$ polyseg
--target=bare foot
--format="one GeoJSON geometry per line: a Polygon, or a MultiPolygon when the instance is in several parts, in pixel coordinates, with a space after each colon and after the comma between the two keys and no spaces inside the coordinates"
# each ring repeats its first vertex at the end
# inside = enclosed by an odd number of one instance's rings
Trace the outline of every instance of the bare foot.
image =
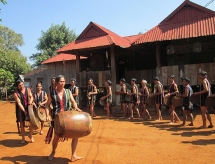
{"type": "Polygon", "coordinates": [[[186,126],[193,126],[195,125],[191,123],[186,126]]]}
{"type": "Polygon", "coordinates": [[[42,131],[40,131],[40,135],[41,135],[45,132],[42,131]]]}
{"type": "Polygon", "coordinates": [[[48,156],[48,160],[50,160],[51,161],[54,157],[55,153],[53,152],[48,156]]]}
{"type": "Polygon", "coordinates": [[[74,162],[78,160],[83,159],[83,157],[73,156],[72,155],[71,162],[74,162]]]}
{"type": "Polygon", "coordinates": [[[29,136],[28,136],[31,141],[31,143],[34,143],[34,138],[29,136]]]}

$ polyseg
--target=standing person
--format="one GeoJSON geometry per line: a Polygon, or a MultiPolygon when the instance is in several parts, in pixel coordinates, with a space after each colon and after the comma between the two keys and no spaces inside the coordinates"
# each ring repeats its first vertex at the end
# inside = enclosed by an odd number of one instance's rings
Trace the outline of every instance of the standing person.
{"type": "Polygon", "coordinates": [[[149,91],[147,86],[145,85],[147,85],[147,81],[146,80],[142,80],[141,83],[141,87],[139,95],[140,97],[141,111],[142,109],[143,119],[146,120],[151,119],[151,114],[150,116],[149,112],[146,107],[146,102],[147,98],[149,95],[149,91]],[[148,117],[146,118],[145,119],[146,113],[148,117]]]}
{"type": "Polygon", "coordinates": [[[51,86],[49,88],[49,92],[54,91],[52,90],[56,89],[56,85],[55,80],[57,78],[53,77],[51,79],[51,86]]]}
{"type": "Polygon", "coordinates": [[[89,109],[91,113],[91,117],[94,118],[92,117],[96,117],[94,110],[94,108],[96,100],[96,95],[98,94],[96,86],[93,84],[93,79],[90,78],[88,81],[87,92],[88,99],[88,103],[89,109]]]}
{"type": "MultiPolygon", "coordinates": [[[[79,109],[78,109],[77,105],[73,97],[71,92],[67,93],[66,89],[64,89],[65,83],[65,79],[63,75],[59,75],[56,79],[56,89],[50,92],[50,95],[48,95],[48,101],[46,105],[48,109],[49,108],[50,110],[50,105],[52,102],[53,108],[53,112],[52,119],[54,119],[56,114],[57,114],[60,112],[66,111],[70,110],[69,102],[71,102],[73,106],[74,109],[78,111],[82,111],[79,109]],[[68,95],[69,93],[69,97],[68,95]]],[[[73,138],[72,141],[71,146],[72,152],[71,161],[75,161],[83,158],[76,155],[76,150],[78,142],[78,138],[73,138]]],[[[52,160],[55,154],[58,144],[60,137],[58,137],[55,133],[52,143],[52,151],[48,158],[50,160],[52,160]]]]}
{"type": "MultiPolygon", "coordinates": [[[[13,95],[16,103],[16,116],[17,122],[20,122],[21,133],[22,139],[20,143],[23,144],[26,142],[25,139],[25,132],[24,123],[27,119],[28,115],[28,105],[31,105],[33,102],[33,98],[31,90],[28,88],[24,87],[24,82],[19,80],[17,80],[16,83],[15,82],[17,88],[13,95]]],[[[30,121],[29,132],[29,137],[32,143],[34,142],[34,139],[32,135],[33,131],[33,128],[30,121]]]]}
{"type": "Polygon", "coordinates": [[[157,116],[157,121],[158,121],[162,120],[161,111],[161,106],[163,102],[164,92],[163,86],[160,82],[158,77],[155,77],[153,78],[155,86],[154,87],[154,93],[149,96],[151,97],[155,97],[155,104],[157,116]]]}
{"type": "MultiPolygon", "coordinates": [[[[46,92],[42,90],[42,83],[40,82],[39,81],[36,85],[36,92],[32,95],[34,95],[34,100],[33,104],[35,107],[36,108],[41,107],[45,108],[45,104],[47,103],[48,99],[47,94],[46,92]]],[[[44,123],[45,122],[41,121],[41,126],[40,135],[44,134],[43,133],[44,123]]],[[[49,120],[48,116],[49,117],[48,113],[49,115],[48,109],[45,109],[46,117],[47,120],[49,120]]]]}
{"type": "Polygon", "coordinates": [[[190,80],[190,79],[186,77],[184,77],[182,83],[183,81],[183,94],[179,94],[176,96],[180,96],[182,97],[182,101],[183,117],[183,121],[182,125],[185,126],[186,124],[187,117],[188,113],[191,119],[191,123],[187,125],[190,126],[194,126],[193,121],[193,119],[194,121],[192,112],[193,106],[193,105],[190,101],[190,97],[193,93],[193,91],[190,85],[189,86],[190,80]]]}
{"type": "Polygon", "coordinates": [[[112,90],[111,86],[112,82],[109,80],[108,79],[105,83],[106,95],[101,98],[103,100],[105,100],[105,105],[104,109],[106,110],[107,114],[107,118],[111,117],[110,116],[110,111],[112,100],[112,90]]]}
{"type": "Polygon", "coordinates": [[[121,90],[116,91],[116,93],[120,95],[121,110],[123,111],[123,118],[125,118],[127,113],[127,110],[125,97],[127,93],[127,88],[125,84],[126,80],[123,78],[120,79],[121,90]]]}
{"type": "Polygon", "coordinates": [[[137,112],[138,116],[139,120],[140,119],[140,115],[139,110],[137,107],[138,99],[138,88],[136,84],[136,80],[137,79],[133,78],[131,80],[132,89],[131,87],[131,93],[127,94],[131,96],[131,100],[129,104],[130,114],[130,119],[133,119],[133,108],[135,108],[137,112]]]}
{"type": "Polygon", "coordinates": [[[78,106],[79,104],[79,89],[76,85],[76,79],[72,78],[71,81],[71,87],[70,85],[69,89],[72,93],[73,97],[77,104],[78,106]]]}
{"type": "Polygon", "coordinates": [[[203,71],[201,71],[200,73],[199,71],[198,77],[200,80],[201,81],[200,90],[199,92],[195,92],[194,95],[200,95],[200,106],[202,115],[202,119],[203,125],[199,128],[205,128],[203,129],[207,128],[206,123],[206,118],[207,118],[210,124],[209,124],[208,128],[213,128],[213,124],[209,113],[208,114],[207,108],[205,102],[206,98],[211,95],[211,87],[210,83],[207,78],[207,72],[203,71]]]}
{"type": "MultiPolygon", "coordinates": [[[[174,80],[175,78],[175,76],[174,75],[170,75],[169,74],[168,79],[170,85],[169,86],[169,90],[166,96],[169,96],[170,102],[171,102],[172,98],[177,94],[179,93],[177,85],[174,80]]],[[[175,113],[175,108],[172,104],[172,103],[170,103],[169,108],[171,112],[171,116],[170,123],[168,124],[172,124],[176,121],[180,121],[180,120],[176,112],[175,113]]]]}

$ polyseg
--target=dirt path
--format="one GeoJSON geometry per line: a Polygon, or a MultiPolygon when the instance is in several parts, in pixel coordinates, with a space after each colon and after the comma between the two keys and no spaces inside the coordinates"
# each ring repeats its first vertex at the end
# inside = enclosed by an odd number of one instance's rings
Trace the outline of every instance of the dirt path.
{"type": "MultiPolygon", "coordinates": [[[[167,119],[160,122],[152,121],[140,121],[135,119],[131,121],[121,119],[117,119],[106,120],[99,117],[93,120],[93,128],[92,133],[88,136],[80,139],[78,145],[77,154],[86,158],[74,163],[81,164],[138,164],[142,163],[153,164],[161,164],[165,163],[174,164],[184,163],[189,164],[198,164],[215,163],[215,128],[202,130],[197,128],[201,125],[201,116],[196,114],[194,127],[182,127],[177,124],[173,125],[169,125],[167,119]]],[[[24,145],[19,144],[21,138],[17,133],[15,118],[15,109],[14,104],[0,102],[0,164],[12,163],[16,164],[20,163],[37,164],[45,164],[49,163],[56,164],[64,164],[69,163],[71,152],[70,148],[71,140],[59,144],[57,150],[55,158],[51,162],[47,160],[47,157],[51,151],[51,145],[44,144],[44,138],[48,128],[45,126],[44,135],[39,135],[38,133],[34,135],[35,143],[28,143],[24,145]]],[[[215,123],[215,116],[211,115],[213,119],[215,123]]],[[[26,136],[26,140],[29,141],[29,140],[26,136]]]]}

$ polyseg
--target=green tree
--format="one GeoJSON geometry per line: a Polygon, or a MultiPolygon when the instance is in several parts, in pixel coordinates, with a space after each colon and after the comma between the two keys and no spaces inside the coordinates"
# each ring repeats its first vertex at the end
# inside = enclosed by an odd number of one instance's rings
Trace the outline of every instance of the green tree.
{"type": "Polygon", "coordinates": [[[8,89],[9,89],[13,86],[14,78],[11,72],[9,71],[3,70],[5,69],[0,68],[0,87],[2,88],[1,92],[3,91],[5,93],[6,99],[7,101],[8,97],[7,95],[8,91],[7,93],[8,89]]]}
{"type": "Polygon", "coordinates": [[[56,55],[56,50],[64,46],[77,38],[77,36],[74,31],[75,30],[70,30],[70,29],[66,27],[65,22],[63,22],[62,25],[54,25],[52,24],[50,28],[46,31],[42,31],[42,36],[38,39],[39,43],[36,46],[36,48],[39,52],[36,53],[31,56],[30,55],[30,59],[34,61],[33,67],[37,67],[41,65],[41,61],[42,62],[47,59],[56,55]]]}
{"type": "Polygon", "coordinates": [[[1,26],[0,27],[0,68],[1,68],[8,71],[10,71],[13,75],[15,79],[19,74],[23,74],[29,71],[30,69],[30,64],[27,63],[27,58],[21,54],[20,50],[18,48],[24,44],[23,39],[21,34],[18,34],[16,33],[12,30],[7,27],[1,26]]]}

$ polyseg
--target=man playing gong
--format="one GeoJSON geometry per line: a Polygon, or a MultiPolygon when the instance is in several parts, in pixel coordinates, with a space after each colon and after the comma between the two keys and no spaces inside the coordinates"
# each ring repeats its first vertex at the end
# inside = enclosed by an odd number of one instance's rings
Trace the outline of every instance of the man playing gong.
{"type": "Polygon", "coordinates": [[[107,94],[100,99],[105,101],[104,111],[105,110],[107,113],[107,118],[109,118],[111,113],[110,112],[111,105],[112,101],[112,90],[111,86],[112,82],[109,80],[108,79],[105,83],[105,90],[106,88],[105,93],[107,94]]]}
{"type": "Polygon", "coordinates": [[[78,106],[79,104],[79,95],[78,97],[79,93],[79,89],[76,85],[76,79],[72,78],[71,81],[71,87],[70,85],[69,89],[72,93],[73,97],[77,104],[78,106]]]}
{"type": "Polygon", "coordinates": [[[154,97],[155,99],[155,104],[157,116],[157,121],[162,120],[161,112],[160,108],[161,110],[161,104],[163,103],[164,91],[163,86],[159,80],[159,78],[157,77],[155,77],[153,78],[155,86],[154,87],[154,93],[150,95],[150,97],[154,97]]]}
{"type": "Polygon", "coordinates": [[[169,88],[167,95],[164,95],[168,97],[169,97],[170,101],[169,110],[170,108],[171,115],[171,119],[169,124],[171,124],[175,122],[176,121],[180,121],[180,120],[176,112],[175,113],[175,108],[172,104],[171,101],[174,96],[179,93],[177,85],[174,80],[175,78],[175,76],[173,75],[169,75],[168,77],[169,85],[170,83],[169,88]]]}
{"type": "MultiPolygon", "coordinates": [[[[37,82],[36,87],[36,92],[32,95],[34,96],[34,100],[33,104],[35,108],[41,107],[45,108],[45,104],[47,103],[48,99],[47,94],[46,92],[42,90],[42,84],[41,82],[37,82]]],[[[40,135],[42,135],[43,134],[44,122],[45,121],[41,121],[41,126],[40,135]]],[[[49,113],[47,108],[45,112],[46,116],[46,120],[49,120],[49,115],[46,115],[49,113]]]]}
{"type": "Polygon", "coordinates": [[[121,110],[123,110],[123,118],[125,118],[127,113],[126,102],[125,97],[127,93],[127,88],[125,84],[126,80],[123,78],[120,79],[121,90],[116,91],[116,94],[119,94],[120,96],[121,110]]]}
{"type": "Polygon", "coordinates": [[[206,118],[207,118],[210,124],[209,124],[208,128],[213,128],[212,120],[211,119],[210,115],[207,110],[207,108],[205,102],[207,97],[211,95],[211,87],[210,83],[207,78],[207,72],[203,71],[201,71],[200,73],[199,71],[198,77],[201,82],[200,89],[200,91],[199,92],[195,92],[194,95],[200,95],[200,106],[202,115],[202,119],[203,125],[199,128],[203,128],[203,129],[207,128],[206,122],[206,118]]]}
{"type": "Polygon", "coordinates": [[[94,108],[96,100],[96,95],[98,94],[97,89],[97,88],[93,83],[93,79],[90,78],[88,81],[87,91],[88,103],[89,109],[91,113],[91,116],[92,118],[96,116],[94,110],[94,108]]]}
{"type": "MultiPolygon", "coordinates": [[[[20,143],[23,144],[26,142],[25,139],[25,130],[24,125],[25,121],[28,121],[27,119],[28,115],[28,105],[31,105],[33,102],[33,98],[31,90],[28,88],[24,87],[24,85],[23,81],[17,80],[15,84],[16,84],[17,89],[14,93],[13,95],[16,103],[16,116],[17,122],[20,122],[20,124],[22,140],[20,143]]],[[[34,140],[32,136],[33,130],[33,128],[31,122],[30,122],[29,133],[29,137],[32,143],[34,140]]]]}
{"type": "Polygon", "coordinates": [[[133,108],[135,108],[137,112],[138,116],[139,120],[140,119],[140,115],[139,110],[137,107],[137,104],[139,100],[138,97],[138,88],[136,84],[136,80],[137,79],[133,78],[131,80],[132,89],[131,87],[131,93],[127,94],[131,96],[131,99],[129,104],[130,114],[130,118],[128,119],[133,119],[133,108]]]}
{"type": "MultiPolygon", "coordinates": [[[[69,96],[68,94],[64,88],[65,84],[65,79],[63,75],[59,75],[55,80],[56,84],[56,89],[50,92],[50,95],[48,95],[48,101],[46,105],[49,110],[50,110],[50,104],[54,105],[53,106],[53,113],[52,118],[54,121],[55,115],[56,115],[60,112],[66,111],[70,110],[70,107],[69,102],[71,102],[73,106],[74,109],[78,111],[82,111],[81,110],[77,108],[77,104],[74,99],[71,92],[69,90],[69,96]]],[[[73,138],[72,140],[71,149],[72,147],[72,152],[71,161],[75,161],[83,158],[76,155],[76,150],[78,142],[78,138],[73,138]]],[[[52,151],[48,158],[50,160],[52,160],[55,154],[58,143],[60,141],[60,137],[58,137],[55,133],[52,143],[52,151]]]]}
{"type": "Polygon", "coordinates": [[[190,85],[189,86],[190,80],[190,79],[186,77],[184,77],[182,83],[183,81],[183,94],[180,95],[180,94],[176,96],[180,96],[182,97],[182,101],[183,117],[183,121],[182,125],[185,126],[186,124],[187,117],[188,113],[191,119],[191,123],[187,125],[190,126],[194,126],[193,121],[193,119],[194,121],[192,112],[193,106],[193,105],[190,101],[190,97],[193,93],[193,91],[190,85]]]}

